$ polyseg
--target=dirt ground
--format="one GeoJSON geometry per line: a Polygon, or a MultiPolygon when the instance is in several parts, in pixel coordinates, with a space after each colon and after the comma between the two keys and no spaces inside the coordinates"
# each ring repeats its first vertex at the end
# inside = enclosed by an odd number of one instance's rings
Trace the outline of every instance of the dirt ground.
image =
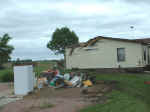
{"type": "Polygon", "coordinates": [[[13,84],[11,83],[0,83],[0,97],[4,95],[7,95],[12,94],[13,90],[13,84]]]}
{"type": "Polygon", "coordinates": [[[0,92],[9,90],[11,85],[10,83],[0,83],[0,92]]]}
{"type": "Polygon", "coordinates": [[[89,105],[89,103],[88,102],[84,102],[80,94],[80,88],[72,88],[64,89],[54,90],[50,88],[45,88],[39,91],[36,91],[36,93],[33,93],[23,98],[25,99],[18,101],[14,103],[10,103],[4,106],[4,108],[0,111],[3,112],[38,112],[75,112],[85,106],[89,105]],[[48,106],[52,105],[51,106],[51,107],[48,106]]]}
{"type": "MultiPolygon", "coordinates": [[[[81,89],[79,88],[68,88],[54,89],[47,87],[46,87],[40,90],[37,90],[33,93],[32,93],[25,97],[24,98],[23,100],[20,100],[13,103],[10,103],[4,106],[0,111],[3,112],[40,112],[77,112],[84,107],[92,104],[90,101],[86,100],[85,99],[83,95],[81,93],[81,89]]],[[[100,89],[104,91],[108,90],[109,88],[105,85],[100,84],[100,85],[93,86],[93,89],[100,89]]],[[[5,89],[2,85],[2,87],[0,86],[1,87],[0,90],[5,89]]]]}

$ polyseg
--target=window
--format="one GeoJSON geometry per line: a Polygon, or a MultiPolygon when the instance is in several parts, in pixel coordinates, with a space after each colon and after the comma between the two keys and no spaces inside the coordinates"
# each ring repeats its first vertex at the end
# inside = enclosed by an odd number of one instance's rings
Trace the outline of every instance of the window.
{"type": "Polygon", "coordinates": [[[117,58],[118,62],[123,61],[125,61],[125,48],[117,48],[117,58]]]}
{"type": "Polygon", "coordinates": [[[144,51],[144,61],[146,61],[146,48],[144,51]]]}

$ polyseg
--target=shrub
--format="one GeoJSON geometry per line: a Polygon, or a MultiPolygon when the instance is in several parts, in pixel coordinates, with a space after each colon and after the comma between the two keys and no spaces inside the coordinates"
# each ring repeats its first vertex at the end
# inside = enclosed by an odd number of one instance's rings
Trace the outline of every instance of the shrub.
{"type": "Polygon", "coordinates": [[[2,82],[13,82],[14,80],[14,75],[12,71],[5,71],[5,73],[4,71],[2,75],[1,73],[0,80],[2,82]]]}

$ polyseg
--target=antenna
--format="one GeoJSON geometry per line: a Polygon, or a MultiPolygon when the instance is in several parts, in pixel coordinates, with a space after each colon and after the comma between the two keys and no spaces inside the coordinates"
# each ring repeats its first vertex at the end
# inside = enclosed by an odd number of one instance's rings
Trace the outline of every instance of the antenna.
{"type": "Polygon", "coordinates": [[[133,38],[135,39],[136,38],[135,35],[135,30],[134,26],[130,26],[130,27],[132,34],[133,38]]]}

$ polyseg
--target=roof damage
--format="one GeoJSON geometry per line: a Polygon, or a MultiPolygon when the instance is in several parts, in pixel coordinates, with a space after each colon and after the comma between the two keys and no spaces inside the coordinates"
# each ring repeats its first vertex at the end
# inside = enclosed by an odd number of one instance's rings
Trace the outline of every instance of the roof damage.
{"type": "Polygon", "coordinates": [[[138,42],[141,42],[147,44],[149,44],[150,42],[150,38],[146,38],[142,39],[134,39],[138,42]]]}
{"type": "Polygon", "coordinates": [[[115,38],[109,37],[99,36],[94,38],[93,38],[89,40],[86,42],[73,45],[68,47],[69,48],[71,48],[70,54],[71,56],[75,48],[79,47],[83,48],[84,47],[96,45],[94,44],[96,43],[100,40],[103,39],[116,40],[117,41],[130,42],[144,44],[149,44],[150,42],[150,38],[138,39],[129,39],[115,38]]]}

